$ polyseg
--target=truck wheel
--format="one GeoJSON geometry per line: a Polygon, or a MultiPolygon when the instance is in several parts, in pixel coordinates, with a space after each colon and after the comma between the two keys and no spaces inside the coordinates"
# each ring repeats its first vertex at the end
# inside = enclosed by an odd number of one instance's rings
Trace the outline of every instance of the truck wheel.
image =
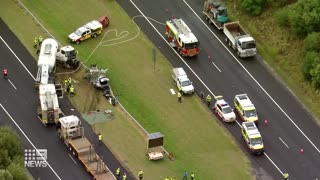
{"type": "Polygon", "coordinates": [[[209,20],[208,16],[205,16],[205,18],[208,22],[209,20]]]}
{"type": "Polygon", "coordinates": [[[77,43],[75,44],[79,45],[81,41],[79,40],[75,42],[77,43]]]}
{"type": "Polygon", "coordinates": [[[239,58],[240,56],[240,51],[237,51],[237,54],[239,58]]]}
{"type": "Polygon", "coordinates": [[[95,34],[94,32],[93,37],[96,38],[97,36],[96,32],[95,34]]]}

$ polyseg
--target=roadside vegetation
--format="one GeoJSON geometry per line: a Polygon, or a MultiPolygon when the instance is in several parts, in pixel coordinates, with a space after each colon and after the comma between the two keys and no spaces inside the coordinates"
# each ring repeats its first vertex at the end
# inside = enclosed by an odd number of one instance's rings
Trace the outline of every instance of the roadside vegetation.
{"type": "Polygon", "coordinates": [[[22,148],[18,135],[13,131],[10,127],[0,126],[0,179],[3,180],[29,180],[30,178],[27,174],[26,169],[24,166],[24,160],[22,148]]]}
{"type": "Polygon", "coordinates": [[[245,1],[237,0],[231,2],[227,1],[227,5],[229,9],[229,13],[234,20],[239,19],[241,23],[254,37],[258,42],[257,46],[259,53],[268,63],[276,73],[305,105],[310,112],[320,121],[320,95],[319,91],[320,85],[320,63],[319,56],[320,28],[319,24],[320,10],[320,1],[314,0],[243,0],[245,1]]]}
{"type": "MultiPolygon", "coordinates": [[[[111,85],[115,94],[124,107],[131,113],[148,132],[152,133],[158,131],[165,135],[165,149],[174,155],[175,161],[171,161],[166,158],[162,161],[154,162],[148,160],[146,156],[146,136],[119,107],[111,107],[102,95],[83,80],[84,70],[71,74],[61,76],[60,80],[70,76],[76,81],[75,87],[77,95],[70,99],[79,111],[84,113],[89,111],[111,109],[115,115],[115,119],[110,121],[93,126],[94,131],[104,134],[104,141],[112,151],[136,176],[139,169],[143,169],[146,179],[163,179],[167,176],[171,177],[182,178],[184,170],[195,173],[197,179],[241,179],[246,180],[251,178],[250,163],[240,148],[230,135],[215,121],[218,121],[204,105],[197,96],[183,97],[183,103],[178,103],[176,95],[171,95],[169,89],[175,87],[170,74],[172,67],[161,53],[157,51],[157,62],[154,69],[152,58],[152,49],[156,48],[140,30],[115,1],[106,0],[102,1],[93,0],[81,1],[66,0],[62,3],[57,1],[22,0],[22,1],[58,40],[63,44],[67,44],[67,35],[78,27],[90,20],[98,18],[102,15],[106,15],[110,18],[111,24],[103,33],[109,32],[99,36],[95,39],[90,39],[79,45],[74,45],[79,52],[79,57],[87,66],[96,62],[100,68],[108,68],[107,74],[111,81],[111,85]]],[[[36,56],[33,46],[33,37],[46,34],[19,5],[10,0],[5,0],[0,8],[0,15],[34,56],[36,56]]]]}

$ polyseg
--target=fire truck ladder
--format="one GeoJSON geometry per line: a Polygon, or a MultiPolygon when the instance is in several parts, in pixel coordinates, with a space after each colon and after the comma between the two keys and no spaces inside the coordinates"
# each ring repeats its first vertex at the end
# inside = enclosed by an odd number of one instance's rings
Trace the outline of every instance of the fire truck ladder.
{"type": "Polygon", "coordinates": [[[173,19],[172,22],[173,20],[173,24],[179,33],[187,35],[190,33],[191,33],[191,31],[187,26],[182,19],[173,19]]]}

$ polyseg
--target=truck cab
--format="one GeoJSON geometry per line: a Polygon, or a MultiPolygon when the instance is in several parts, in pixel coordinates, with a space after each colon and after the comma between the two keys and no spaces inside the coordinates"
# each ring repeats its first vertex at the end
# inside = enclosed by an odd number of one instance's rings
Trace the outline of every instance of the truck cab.
{"type": "Polygon", "coordinates": [[[77,58],[78,51],[75,50],[73,46],[67,45],[69,46],[65,46],[59,49],[56,55],[57,63],[61,64],[66,68],[70,68],[75,69],[79,67],[80,63],[80,62],[77,58]]]}
{"type": "Polygon", "coordinates": [[[242,120],[246,122],[255,122],[257,125],[258,121],[258,117],[255,106],[254,105],[249,98],[247,94],[240,94],[235,96],[234,101],[235,108],[242,120]]]}
{"type": "Polygon", "coordinates": [[[192,83],[189,79],[186,73],[182,67],[178,67],[180,68],[174,68],[172,71],[172,77],[176,84],[178,88],[181,87],[181,90],[183,94],[193,94],[194,90],[194,87],[192,83]]]}
{"type": "Polygon", "coordinates": [[[253,154],[262,154],[264,151],[264,145],[262,137],[258,129],[255,124],[256,123],[250,122],[243,122],[241,126],[242,137],[246,144],[253,154]]]}
{"type": "Polygon", "coordinates": [[[256,43],[254,39],[249,35],[245,35],[247,36],[242,36],[238,38],[236,38],[237,44],[237,48],[236,46],[237,51],[237,55],[240,57],[251,57],[255,55],[256,53],[256,43]]]}

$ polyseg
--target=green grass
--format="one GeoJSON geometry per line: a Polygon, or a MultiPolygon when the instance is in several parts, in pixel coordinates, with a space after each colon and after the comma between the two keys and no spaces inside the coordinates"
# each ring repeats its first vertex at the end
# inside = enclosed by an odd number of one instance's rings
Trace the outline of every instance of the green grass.
{"type": "MultiPolygon", "coordinates": [[[[246,157],[224,128],[220,127],[217,121],[196,96],[184,97],[182,105],[177,102],[177,97],[170,94],[169,88],[175,88],[170,76],[171,66],[161,53],[157,50],[157,59],[156,70],[153,69],[152,52],[154,46],[125,13],[115,1],[109,0],[101,1],[95,0],[81,1],[66,0],[62,3],[55,1],[24,0],[24,2],[58,40],[67,45],[66,37],[71,31],[90,20],[95,19],[104,14],[110,17],[111,24],[105,32],[112,29],[130,32],[124,40],[136,37],[134,40],[111,46],[99,46],[91,58],[87,61],[87,65],[91,63],[97,63],[100,67],[109,68],[108,74],[114,91],[120,101],[133,116],[150,132],[160,131],[165,137],[165,148],[175,156],[175,161],[166,160],[157,162],[148,161],[146,155],[146,138],[141,132],[119,108],[114,108],[109,105],[101,98],[101,94],[94,91],[92,87],[85,86],[80,72],[72,75],[80,84],[76,84],[77,96],[71,100],[81,112],[99,109],[113,109],[116,119],[112,121],[94,126],[95,131],[103,133],[105,142],[122,162],[134,173],[140,169],[144,170],[147,179],[162,179],[166,176],[181,178],[184,170],[193,171],[199,179],[250,179],[250,163],[246,157]],[[81,7],[86,6],[85,10],[81,7]]],[[[33,38],[45,33],[16,5],[10,0],[5,0],[0,8],[0,14],[30,51],[34,51],[32,47],[33,38]]],[[[77,47],[81,59],[86,60],[103,36],[99,36],[96,40],[91,38],[77,47]]],[[[106,35],[104,45],[111,45],[111,39],[116,37],[115,33],[111,32],[106,35]]]]}
{"type": "Polygon", "coordinates": [[[267,9],[261,16],[254,18],[243,13],[241,13],[240,6],[240,1],[238,0],[228,4],[229,9],[229,13],[233,19],[240,19],[241,24],[250,32],[258,42],[257,47],[260,55],[262,55],[264,59],[272,68],[275,72],[285,83],[306,107],[316,118],[320,124],[320,94],[318,89],[318,91],[312,87],[311,83],[305,80],[301,70],[304,58],[303,39],[298,38],[291,33],[289,28],[279,27],[273,16],[278,9],[272,8],[267,9]]]}

